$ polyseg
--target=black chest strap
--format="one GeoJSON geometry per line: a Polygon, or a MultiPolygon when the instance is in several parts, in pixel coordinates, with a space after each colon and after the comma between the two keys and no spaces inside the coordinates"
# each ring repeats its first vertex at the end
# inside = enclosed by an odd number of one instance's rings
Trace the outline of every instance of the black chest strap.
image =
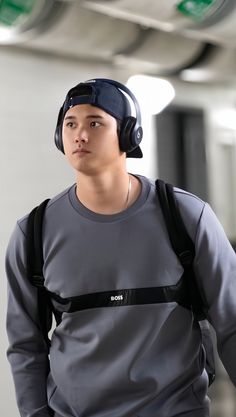
{"type": "Polygon", "coordinates": [[[56,307],[59,311],[71,313],[71,312],[80,311],[88,309],[112,307],[118,307],[136,305],[154,304],[161,303],[175,302],[186,308],[191,309],[191,303],[189,300],[185,283],[185,275],[183,275],[177,284],[173,285],[156,287],[146,287],[130,289],[124,289],[92,293],[67,298],[63,298],[53,293],[49,294],[56,303],[56,307]]]}

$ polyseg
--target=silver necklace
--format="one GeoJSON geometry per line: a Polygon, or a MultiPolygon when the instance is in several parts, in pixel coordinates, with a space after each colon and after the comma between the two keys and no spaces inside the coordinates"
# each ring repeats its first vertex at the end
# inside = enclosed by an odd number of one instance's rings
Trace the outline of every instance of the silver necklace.
{"type": "Polygon", "coordinates": [[[126,198],[125,207],[126,208],[128,207],[129,199],[131,191],[132,186],[131,177],[129,174],[129,181],[127,194],[126,198]]]}

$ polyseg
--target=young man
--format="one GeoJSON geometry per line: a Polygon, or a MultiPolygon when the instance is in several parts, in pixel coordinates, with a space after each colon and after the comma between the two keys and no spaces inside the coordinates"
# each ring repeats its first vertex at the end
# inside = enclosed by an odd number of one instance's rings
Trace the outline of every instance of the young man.
{"type": "MultiPolygon", "coordinates": [[[[77,299],[79,307],[73,311],[53,298],[54,307],[63,312],[61,323],[53,330],[50,357],[40,329],[37,304],[37,290],[28,282],[26,267],[26,230],[27,216],[18,221],[8,247],[6,264],[9,286],[9,302],[7,325],[10,345],[7,353],[12,369],[21,417],[164,417],[209,417],[208,381],[199,325],[193,318],[192,311],[175,302],[157,303],[136,302],[135,296],[146,290],[178,283],[183,273],[183,269],[171,246],[154,183],[143,176],[129,174],[126,169],[126,157],[142,157],[139,145],[142,135],[139,107],[132,93],[116,81],[95,79],[79,84],[68,93],[59,114],[55,137],[56,145],[66,156],[76,175],[76,183],[48,202],[43,223],[43,241],[45,286],[51,293],[66,299],[77,299]],[[131,115],[130,99],[135,102],[136,116],[131,115]]],[[[232,381],[236,386],[236,256],[213,212],[208,205],[195,196],[179,189],[174,190],[187,229],[195,245],[194,268],[199,289],[207,304],[207,317],[216,330],[219,354],[232,381]]]]}

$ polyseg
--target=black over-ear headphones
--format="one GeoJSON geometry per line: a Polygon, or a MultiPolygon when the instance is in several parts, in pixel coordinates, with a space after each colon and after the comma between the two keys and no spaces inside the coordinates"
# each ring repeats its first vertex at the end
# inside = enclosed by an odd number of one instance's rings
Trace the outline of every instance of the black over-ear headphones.
{"type": "MultiPolygon", "coordinates": [[[[126,115],[122,121],[119,137],[119,144],[121,151],[130,152],[136,148],[137,148],[141,141],[143,136],[143,130],[141,124],[141,113],[139,105],[136,98],[132,92],[126,86],[119,82],[114,80],[103,78],[97,78],[87,81],[83,84],[99,81],[104,82],[110,84],[114,86],[118,89],[127,94],[131,99],[134,105],[136,117],[134,117],[129,114],[126,115]]],[[[62,125],[63,121],[64,105],[63,105],[60,110],[58,117],[56,129],[54,138],[57,148],[64,153],[64,150],[62,138],[62,125]]]]}

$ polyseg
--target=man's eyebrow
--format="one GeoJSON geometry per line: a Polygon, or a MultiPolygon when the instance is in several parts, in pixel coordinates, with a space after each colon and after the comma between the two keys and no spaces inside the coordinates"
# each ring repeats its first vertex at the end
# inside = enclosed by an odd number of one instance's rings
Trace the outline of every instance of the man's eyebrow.
{"type": "Polygon", "coordinates": [[[65,117],[64,120],[73,119],[77,118],[76,117],[72,115],[69,115],[65,117]]]}
{"type": "MultiPolygon", "coordinates": [[[[92,118],[103,119],[103,116],[96,114],[90,114],[92,115],[87,115],[86,118],[88,119],[92,118]]],[[[66,116],[64,120],[72,119],[76,119],[76,116],[72,115],[67,115],[69,116],[66,116]]]]}
{"type": "Polygon", "coordinates": [[[90,118],[94,118],[103,119],[104,117],[100,115],[96,114],[90,114],[92,115],[88,115],[85,117],[89,119],[90,118]]]}

